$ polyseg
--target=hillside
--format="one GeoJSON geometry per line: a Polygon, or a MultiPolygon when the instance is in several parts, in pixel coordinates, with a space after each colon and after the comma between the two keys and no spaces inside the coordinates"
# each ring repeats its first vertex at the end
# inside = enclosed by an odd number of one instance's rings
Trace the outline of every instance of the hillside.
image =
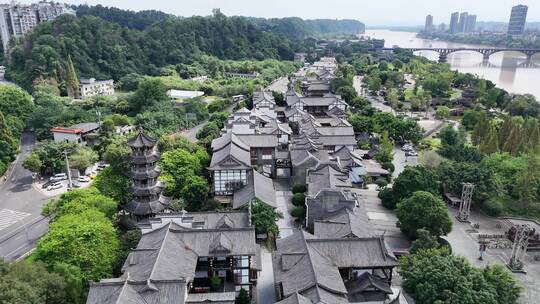
{"type": "Polygon", "coordinates": [[[61,85],[65,78],[66,60],[70,55],[80,76],[91,76],[99,79],[110,78],[117,80],[126,74],[133,73],[152,75],[159,75],[162,67],[193,62],[203,55],[210,55],[223,59],[253,59],[257,60],[268,59],[293,60],[294,52],[305,51],[303,41],[280,33],[265,32],[256,24],[243,17],[229,17],[219,13],[208,17],[193,17],[187,18],[169,17],[148,26],[143,30],[132,29],[92,16],[84,16],[80,18],[68,15],[61,16],[52,22],[42,23],[12,49],[6,77],[29,90],[35,79],[54,79],[61,85]]]}

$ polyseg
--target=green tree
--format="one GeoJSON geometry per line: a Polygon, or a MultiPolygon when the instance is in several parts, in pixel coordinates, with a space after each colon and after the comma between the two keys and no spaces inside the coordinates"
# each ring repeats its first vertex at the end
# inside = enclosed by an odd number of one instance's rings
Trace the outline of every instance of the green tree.
{"type": "Polygon", "coordinates": [[[78,170],[83,173],[87,168],[92,166],[98,161],[98,157],[97,153],[90,148],[85,146],[80,146],[76,151],[69,156],[69,163],[70,167],[78,170]]]}
{"type": "Polygon", "coordinates": [[[392,89],[389,89],[387,99],[390,105],[393,109],[396,109],[399,101],[399,93],[398,89],[394,88],[390,88],[392,89]]]}
{"type": "Polygon", "coordinates": [[[496,293],[496,298],[499,303],[517,303],[522,289],[512,274],[508,272],[504,266],[497,264],[487,266],[487,267],[483,269],[483,275],[485,279],[489,285],[493,286],[496,293]]]}
{"type": "Polygon", "coordinates": [[[120,204],[120,205],[128,203],[130,196],[127,191],[127,190],[130,185],[131,181],[127,175],[123,172],[115,170],[112,165],[101,170],[94,180],[93,185],[97,189],[106,196],[110,197],[120,204]]]}
{"type": "Polygon", "coordinates": [[[523,134],[522,125],[520,124],[514,124],[508,136],[505,140],[504,144],[501,151],[509,153],[514,156],[518,156],[521,151],[523,151],[523,134]]]}
{"type": "Polygon", "coordinates": [[[452,222],[448,213],[446,206],[442,200],[431,193],[423,191],[418,191],[411,194],[413,195],[397,203],[396,214],[400,222],[400,228],[403,233],[412,238],[417,237],[417,233],[418,229],[425,229],[435,236],[447,235],[452,230],[452,222]]]}
{"type": "Polygon", "coordinates": [[[65,82],[68,95],[68,96],[78,98],[80,97],[79,88],[79,80],[72,60],[70,55],[68,55],[66,62],[66,75],[65,82]]]}
{"type": "Polygon", "coordinates": [[[434,172],[421,166],[407,166],[395,180],[393,186],[379,196],[382,200],[383,205],[387,208],[394,209],[398,202],[411,196],[415,191],[426,191],[434,194],[438,194],[439,185],[438,184],[438,179],[434,172]]]}
{"type": "Polygon", "coordinates": [[[210,188],[206,179],[202,177],[198,176],[194,176],[190,175],[185,179],[185,183],[180,193],[181,197],[186,201],[187,206],[186,210],[191,211],[201,210],[208,199],[210,194],[210,188]]]}
{"type": "Polygon", "coordinates": [[[350,103],[353,99],[357,97],[357,93],[355,89],[351,86],[341,86],[336,92],[336,94],[341,96],[345,102],[350,103]]]}
{"type": "Polygon", "coordinates": [[[243,288],[240,289],[239,295],[236,301],[236,304],[249,304],[251,303],[251,299],[250,299],[247,291],[243,288]]]}
{"type": "Polygon", "coordinates": [[[417,233],[417,239],[412,242],[410,249],[410,253],[413,254],[417,253],[421,250],[432,249],[436,249],[440,247],[440,245],[437,240],[436,236],[431,235],[430,231],[429,231],[425,229],[418,229],[416,235],[417,233]]]}
{"type": "Polygon", "coordinates": [[[482,153],[489,154],[495,153],[499,151],[498,134],[496,128],[493,123],[490,123],[487,131],[485,135],[481,140],[479,145],[479,149],[482,153]]]}
{"type": "Polygon", "coordinates": [[[539,193],[540,187],[540,156],[535,154],[528,154],[527,157],[527,165],[517,173],[515,184],[513,191],[515,196],[517,196],[522,208],[529,208],[533,203],[538,202],[539,193]]]}
{"type": "Polygon", "coordinates": [[[0,303],[34,303],[57,304],[64,304],[73,303],[68,296],[68,287],[64,278],[60,275],[54,272],[49,272],[44,264],[38,261],[32,263],[25,261],[21,261],[8,265],[0,261],[2,270],[0,273],[0,303]]]}
{"type": "MultiPolygon", "coordinates": [[[[196,178],[196,181],[201,182],[205,179],[200,178],[203,172],[203,169],[208,161],[209,157],[207,153],[202,150],[198,150],[194,153],[184,149],[179,148],[163,153],[160,162],[160,166],[162,170],[161,178],[167,182],[166,194],[176,198],[182,197],[187,200],[183,195],[188,188],[184,189],[187,184],[190,177],[196,178]]],[[[187,203],[196,203],[194,200],[187,203]]],[[[200,200],[199,204],[205,202],[200,200]]]]}
{"type": "Polygon", "coordinates": [[[257,201],[251,205],[251,218],[252,222],[255,227],[258,234],[264,233],[268,233],[270,235],[277,236],[279,233],[279,229],[277,225],[278,220],[283,217],[281,213],[259,201],[257,201]]]}
{"type": "Polygon", "coordinates": [[[83,281],[87,281],[91,280],[95,281],[112,276],[113,267],[116,262],[119,248],[119,243],[116,232],[111,222],[100,211],[94,210],[88,210],[78,214],[71,214],[59,217],[50,227],[49,233],[40,240],[36,249],[36,253],[37,259],[42,261],[49,265],[54,265],[60,262],[66,263],[80,268],[83,281]]]}
{"type": "Polygon", "coordinates": [[[38,154],[32,153],[25,159],[23,163],[23,167],[28,170],[34,172],[40,172],[42,167],[43,167],[43,164],[40,159],[38,154]]]}
{"type": "Polygon", "coordinates": [[[442,119],[448,119],[450,115],[450,110],[448,107],[444,106],[438,106],[435,114],[437,118],[442,119]]]}
{"type": "Polygon", "coordinates": [[[394,150],[394,145],[393,141],[390,140],[388,136],[388,131],[383,131],[381,137],[379,145],[379,149],[376,154],[374,158],[380,163],[383,163],[392,162],[393,158],[394,150]]]}
{"type": "MultiPolygon", "coordinates": [[[[466,304],[487,303],[500,304],[507,303],[512,304],[517,303],[519,293],[514,292],[519,289],[515,279],[509,274],[502,277],[497,273],[492,275],[490,270],[481,270],[472,266],[462,257],[453,256],[444,249],[433,249],[429,250],[420,250],[418,253],[403,257],[400,261],[399,272],[403,279],[403,287],[415,300],[419,304],[446,303],[461,303],[466,304]]],[[[504,271],[501,266],[497,271],[504,271]]]]}
{"type": "Polygon", "coordinates": [[[152,106],[160,104],[168,101],[167,90],[165,86],[162,81],[156,78],[147,78],[140,82],[137,89],[134,94],[129,100],[130,106],[133,112],[136,113],[140,112],[141,110],[151,108],[152,106]]]}
{"type": "Polygon", "coordinates": [[[29,118],[33,111],[33,105],[31,97],[28,93],[21,89],[14,86],[4,85],[0,85],[0,112],[2,112],[7,119],[10,117],[14,117],[22,122],[21,126],[18,132],[21,132],[27,119],[29,118]]]}

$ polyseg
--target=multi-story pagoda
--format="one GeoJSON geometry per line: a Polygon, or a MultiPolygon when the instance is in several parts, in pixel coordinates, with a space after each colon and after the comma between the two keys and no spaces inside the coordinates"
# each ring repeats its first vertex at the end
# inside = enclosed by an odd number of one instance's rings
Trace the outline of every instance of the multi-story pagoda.
{"type": "Polygon", "coordinates": [[[161,181],[157,181],[161,171],[156,166],[159,159],[159,154],[155,148],[157,140],[145,135],[142,131],[135,137],[126,143],[131,147],[132,151],[130,158],[131,164],[130,176],[132,180],[132,185],[128,190],[132,196],[132,200],[127,204],[123,206],[123,209],[130,214],[136,216],[138,220],[150,217],[157,213],[159,213],[169,207],[170,203],[170,199],[162,195],[162,191],[166,185],[161,181]]]}

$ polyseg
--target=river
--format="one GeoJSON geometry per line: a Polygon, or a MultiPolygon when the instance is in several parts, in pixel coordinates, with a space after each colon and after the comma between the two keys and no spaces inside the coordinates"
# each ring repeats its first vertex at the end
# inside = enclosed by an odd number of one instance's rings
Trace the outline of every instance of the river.
{"type": "MultiPolygon", "coordinates": [[[[536,54],[529,63],[526,60],[526,56],[518,52],[502,52],[491,55],[489,61],[484,62],[481,53],[462,51],[454,53],[448,55],[447,62],[450,64],[451,68],[464,73],[471,73],[494,82],[497,86],[506,90],[509,92],[522,94],[529,93],[534,95],[540,100],[540,54],[536,54]]],[[[409,32],[382,30],[367,30],[365,35],[371,37],[385,40],[385,47],[390,47],[397,46],[405,48],[410,47],[416,48],[421,47],[446,47],[450,48],[461,47],[465,48],[486,47],[478,45],[457,43],[417,38],[415,32],[409,32]]],[[[426,57],[433,60],[438,60],[438,54],[431,51],[420,51],[415,54],[426,57]]]]}

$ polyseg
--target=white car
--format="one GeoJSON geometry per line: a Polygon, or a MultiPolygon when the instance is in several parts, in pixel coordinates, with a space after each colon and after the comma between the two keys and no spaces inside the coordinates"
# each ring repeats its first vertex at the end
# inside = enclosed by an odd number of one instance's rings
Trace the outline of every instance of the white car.
{"type": "Polygon", "coordinates": [[[58,173],[60,174],[56,174],[49,179],[52,181],[58,181],[65,180],[67,179],[67,175],[64,173],[58,173]]]}
{"type": "Polygon", "coordinates": [[[62,183],[58,182],[52,184],[47,187],[47,191],[51,191],[53,190],[62,188],[62,183]]]}
{"type": "Polygon", "coordinates": [[[407,145],[402,146],[402,151],[407,151],[405,152],[409,151],[412,151],[413,149],[411,145],[405,144],[407,145]]]}
{"type": "Polygon", "coordinates": [[[412,150],[411,151],[407,151],[405,154],[407,155],[405,156],[418,156],[418,153],[416,151],[412,150]]]}
{"type": "Polygon", "coordinates": [[[80,176],[78,179],[79,182],[84,182],[82,183],[90,182],[91,179],[87,176],[80,176]]]}

